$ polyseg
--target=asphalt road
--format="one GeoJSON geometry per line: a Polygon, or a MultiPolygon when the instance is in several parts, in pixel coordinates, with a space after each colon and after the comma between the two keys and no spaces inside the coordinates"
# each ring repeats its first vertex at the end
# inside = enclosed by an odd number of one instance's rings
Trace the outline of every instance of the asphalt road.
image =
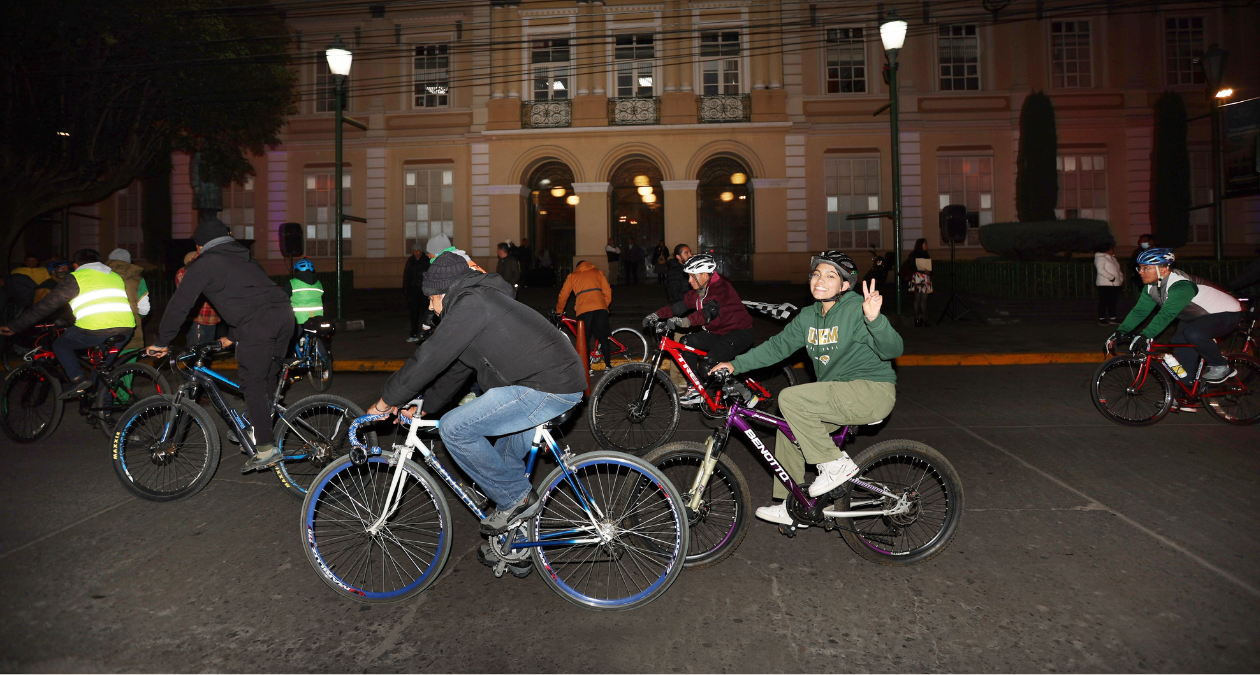
{"type": "MultiPolygon", "coordinates": [[[[685,572],[663,598],[633,613],[594,613],[570,606],[537,579],[496,578],[475,560],[475,522],[462,508],[454,516],[455,542],[443,578],[417,599],[374,607],[341,600],[323,584],[303,557],[296,504],[271,475],[240,476],[241,456],[228,446],[218,475],[205,491],[182,503],[156,504],[134,499],[119,486],[111,468],[105,439],[70,412],[50,441],[31,447],[3,446],[8,468],[0,481],[0,671],[678,671],[1257,671],[1260,667],[1260,527],[1257,523],[1260,429],[1228,427],[1202,414],[1174,416],[1153,427],[1129,430],[1104,421],[1087,400],[1090,365],[902,369],[898,406],[879,434],[858,437],[857,448],[899,436],[928,443],[948,456],[964,480],[967,510],[958,536],[944,555],[913,568],[883,568],[856,557],[836,534],[808,529],[792,540],[757,521],[735,556],[712,569],[685,572]]],[[[366,405],[374,400],[384,376],[338,374],[332,390],[366,405]]],[[[770,494],[770,477],[746,449],[732,448],[759,501],[770,494]]],[[[688,412],[677,438],[701,440],[709,433],[698,416],[688,412]]],[[[594,445],[580,425],[566,438],[576,451],[594,445]]],[[[290,401],[310,392],[298,383],[290,401]]]]}

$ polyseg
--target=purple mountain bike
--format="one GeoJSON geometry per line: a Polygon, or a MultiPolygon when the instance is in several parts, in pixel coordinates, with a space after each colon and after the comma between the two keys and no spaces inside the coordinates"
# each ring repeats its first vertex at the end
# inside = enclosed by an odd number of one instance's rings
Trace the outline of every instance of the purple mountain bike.
{"type": "MultiPolygon", "coordinates": [[[[674,442],[652,450],[644,459],[662,471],[682,493],[689,522],[689,545],[684,567],[695,568],[713,566],[733,553],[745,536],[752,513],[748,484],[738,468],[724,453],[733,429],[749,439],[771,471],[789,490],[788,511],[794,523],[778,527],[781,533],[792,538],[798,529],[811,526],[838,532],[860,557],[883,565],[902,566],[924,562],[940,554],[955,536],[963,513],[964,497],[960,477],[944,456],[927,445],[909,440],[888,440],[860,451],[854,459],[860,474],[828,494],[812,500],[792,479],[753,431],[749,421],[775,426],[795,444],[795,438],[786,420],[755,409],[756,398],[739,383],[724,378],[720,390],[727,406],[726,422],[705,442],[674,442]]],[[[844,426],[831,437],[840,448],[854,436],[854,428],[844,426]]]]}

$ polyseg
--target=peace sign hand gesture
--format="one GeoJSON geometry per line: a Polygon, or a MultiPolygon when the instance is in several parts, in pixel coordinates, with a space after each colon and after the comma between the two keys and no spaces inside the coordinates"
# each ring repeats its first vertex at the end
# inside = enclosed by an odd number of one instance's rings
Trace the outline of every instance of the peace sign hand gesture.
{"type": "Polygon", "coordinates": [[[875,279],[869,280],[869,288],[866,281],[862,281],[862,288],[864,299],[862,305],[863,312],[867,321],[873,321],[879,317],[883,302],[883,298],[877,289],[875,279]]]}

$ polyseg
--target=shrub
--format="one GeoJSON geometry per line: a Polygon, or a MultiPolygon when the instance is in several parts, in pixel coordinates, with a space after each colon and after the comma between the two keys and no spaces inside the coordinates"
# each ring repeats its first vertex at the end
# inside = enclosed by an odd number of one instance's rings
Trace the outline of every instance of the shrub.
{"type": "Polygon", "coordinates": [[[1026,98],[1020,114],[1020,134],[1017,161],[1016,192],[1017,215],[1020,222],[1054,221],[1058,192],[1058,176],[1056,167],[1057,147],[1057,132],[1054,108],[1050,98],[1043,92],[1034,92],[1026,98]]]}
{"type": "Polygon", "coordinates": [[[1155,234],[1160,246],[1175,248],[1182,246],[1188,241],[1191,200],[1190,185],[1191,168],[1187,145],[1187,113],[1181,94],[1170,92],[1165,94],[1155,103],[1155,134],[1153,155],[1152,216],[1155,234]]]}
{"type": "Polygon", "coordinates": [[[1008,259],[1027,260],[1048,260],[1064,254],[1070,258],[1071,253],[1092,253],[1102,246],[1116,243],[1106,221],[1087,219],[1069,219],[1056,221],[997,223],[982,226],[979,233],[981,245],[987,250],[1008,259]]]}

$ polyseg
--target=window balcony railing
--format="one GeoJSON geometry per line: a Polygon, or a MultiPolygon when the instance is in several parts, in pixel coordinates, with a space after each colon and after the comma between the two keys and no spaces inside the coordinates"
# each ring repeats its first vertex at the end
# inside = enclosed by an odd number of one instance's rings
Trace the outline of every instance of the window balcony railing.
{"type": "Polygon", "coordinates": [[[610,125],[654,125],[659,124],[660,114],[660,97],[635,97],[633,98],[609,98],[608,103],[608,121],[610,125]]]}
{"type": "Polygon", "coordinates": [[[570,100],[547,100],[543,101],[522,101],[521,120],[522,128],[554,128],[571,126],[572,113],[570,100]]]}
{"type": "Polygon", "coordinates": [[[700,123],[717,123],[746,122],[750,121],[751,111],[750,96],[746,94],[738,95],[711,95],[698,97],[698,117],[700,123]]]}

